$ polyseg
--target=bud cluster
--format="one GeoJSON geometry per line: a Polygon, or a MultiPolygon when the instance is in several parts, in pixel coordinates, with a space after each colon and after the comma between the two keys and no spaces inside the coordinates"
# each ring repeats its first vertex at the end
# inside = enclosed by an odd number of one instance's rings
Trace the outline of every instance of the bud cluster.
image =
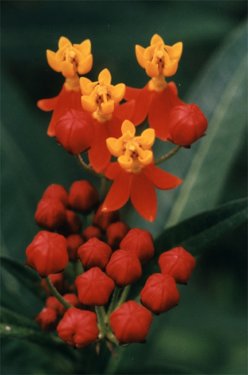
{"type": "Polygon", "coordinates": [[[68,193],[61,185],[53,184],[46,189],[37,205],[35,219],[41,229],[26,249],[27,264],[38,272],[42,279],[41,284],[47,295],[44,307],[35,319],[43,330],[56,330],[59,337],[70,345],[80,348],[103,339],[110,345],[145,341],[152,323],[152,313],[159,314],[172,308],[178,304],[180,296],[175,283],[187,283],[195,264],[195,260],[187,251],[180,247],[164,252],[159,259],[160,273],[155,273],[148,277],[140,294],[140,302],[133,300],[126,301],[130,286],[141,278],[145,265],[153,258],[155,250],[152,236],[148,231],[138,228],[131,229],[121,220],[118,212],[103,212],[97,191],[90,182],[83,180],[72,183],[68,193]]]}

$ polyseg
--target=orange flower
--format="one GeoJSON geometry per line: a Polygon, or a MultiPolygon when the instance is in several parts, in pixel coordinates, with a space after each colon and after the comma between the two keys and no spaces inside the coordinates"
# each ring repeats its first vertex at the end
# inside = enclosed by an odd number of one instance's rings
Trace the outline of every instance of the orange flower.
{"type": "Polygon", "coordinates": [[[46,51],[47,59],[48,63],[51,68],[57,72],[61,72],[65,78],[71,78],[77,74],[86,74],[91,70],[93,62],[93,57],[91,53],[91,43],[89,39],[84,41],[79,44],[72,44],[68,38],[62,36],[59,40],[58,45],[58,50],[55,52],[48,50],[46,51]]]}
{"type": "Polygon", "coordinates": [[[47,49],[47,60],[50,67],[57,72],[61,72],[66,79],[62,88],[58,95],[52,98],[39,100],[37,103],[38,108],[44,111],[54,111],[48,127],[47,134],[52,137],[56,135],[56,130],[55,128],[57,123],[66,112],[71,109],[82,112],[80,90],[78,73],[80,74],[84,74],[90,71],[92,67],[93,59],[91,52],[91,43],[88,39],[79,44],[73,44],[66,38],[62,36],[59,40],[58,45],[58,51],[54,52],[47,49]]]}
{"type": "Polygon", "coordinates": [[[106,145],[106,139],[110,137],[119,137],[121,134],[121,124],[124,119],[129,119],[133,113],[134,107],[134,102],[132,101],[119,105],[120,101],[123,99],[125,91],[125,86],[122,82],[116,85],[111,85],[111,75],[108,69],[103,69],[98,76],[98,81],[93,82],[84,77],[80,77],[80,85],[82,94],[81,101],[83,109],[92,115],[92,125],[94,129],[94,138],[89,151],[89,160],[91,165],[97,172],[101,172],[109,163],[111,155],[106,145]]]}
{"type": "Polygon", "coordinates": [[[108,166],[105,172],[106,177],[114,181],[103,203],[102,211],[114,211],[119,209],[127,203],[130,198],[133,205],[141,216],[150,221],[154,221],[157,210],[157,200],[155,188],[164,190],[174,188],[180,184],[181,180],[177,177],[170,174],[155,166],[153,162],[153,153],[151,149],[155,139],[155,134],[154,130],[150,129],[145,130],[140,136],[135,136],[135,126],[127,120],[122,123],[122,135],[119,139],[111,138],[107,139],[107,146],[112,155],[116,156],[118,163],[113,163],[108,166]]]}
{"type": "Polygon", "coordinates": [[[151,79],[145,87],[141,89],[128,87],[126,88],[125,99],[129,101],[134,99],[135,103],[135,109],[133,113],[132,122],[136,125],[140,124],[148,117],[149,126],[155,130],[157,137],[163,140],[167,140],[169,131],[169,115],[171,110],[174,106],[184,103],[177,97],[177,90],[176,86],[173,82],[169,83],[166,82],[164,77],[168,77],[174,75],[178,69],[178,65],[182,52],[182,44],[180,41],[172,46],[167,46],[159,35],[155,34],[151,40],[151,45],[146,48],[136,45],[136,55],[138,63],[144,68],[147,74],[151,79]]]}

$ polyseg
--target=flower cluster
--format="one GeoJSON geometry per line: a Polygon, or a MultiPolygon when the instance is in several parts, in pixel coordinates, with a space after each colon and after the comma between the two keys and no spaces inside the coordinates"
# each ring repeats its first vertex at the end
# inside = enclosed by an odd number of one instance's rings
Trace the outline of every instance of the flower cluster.
{"type": "Polygon", "coordinates": [[[80,348],[92,343],[105,339],[109,345],[136,342],[143,342],[148,334],[152,321],[152,313],[159,314],[172,308],[179,303],[179,294],[176,283],[187,283],[195,265],[195,260],[186,250],[180,247],[164,252],[159,259],[159,266],[161,273],[155,273],[148,277],[143,288],[140,293],[140,303],[136,300],[126,300],[131,285],[141,278],[145,265],[153,258],[155,250],[152,236],[148,231],[138,228],[130,229],[125,223],[121,221],[118,212],[102,212],[97,191],[88,181],[83,180],[72,183],[68,193],[62,186],[55,184],[51,185],[46,189],[38,203],[34,218],[41,229],[26,249],[27,264],[38,272],[42,279],[41,284],[47,294],[45,305],[36,319],[42,329],[56,330],[60,338],[70,345],[80,348]],[[86,224],[86,218],[91,214],[91,222],[86,224]]]}
{"type": "Polygon", "coordinates": [[[122,83],[113,84],[110,71],[106,68],[99,73],[97,80],[93,81],[83,76],[91,70],[93,62],[93,57],[91,51],[91,43],[88,39],[79,44],[72,44],[65,36],[59,39],[57,52],[47,50],[47,60],[50,67],[64,76],[65,81],[59,94],[55,98],[38,100],[38,107],[45,111],[54,111],[47,132],[49,136],[55,137],[60,145],[71,154],[77,155],[84,164],[83,156],[89,160],[87,167],[113,181],[102,208],[105,211],[115,211],[124,206],[130,198],[131,202],[140,215],[151,222],[155,219],[157,211],[157,201],[155,188],[164,190],[176,188],[181,183],[181,179],[155,166],[160,162],[165,161],[166,156],[156,160],[153,149],[156,138],[176,145],[175,153],[180,147],[188,147],[206,133],[207,121],[197,104],[185,104],[178,96],[177,88],[175,83],[166,81],[167,77],[175,76],[182,53],[183,45],[179,42],[171,46],[166,44],[160,36],[156,34],[152,37],[150,45],[146,48],[136,45],[135,51],[138,63],[143,68],[150,79],[142,89],[129,87],[122,83]],[[135,127],[140,125],[147,119],[149,127],[137,136],[135,127]],[[117,158],[117,162],[110,162],[113,156],[117,158]]]}
{"type": "Polygon", "coordinates": [[[68,191],[61,185],[53,184],[46,189],[37,205],[34,217],[40,229],[26,249],[27,265],[33,268],[41,277],[41,286],[46,293],[45,306],[35,319],[43,330],[56,330],[59,337],[68,344],[78,348],[104,341],[111,350],[114,345],[145,341],[152,323],[153,314],[161,314],[176,306],[181,298],[176,284],[187,284],[195,265],[195,258],[181,246],[163,252],[158,259],[157,270],[144,281],[138,299],[129,299],[132,285],[144,280],[145,267],[156,254],[153,238],[149,231],[139,228],[131,228],[121,219],[119,210],[130,200],[137,212],[148,221],[154,221],[157,211],[156,189],[166,190],[175,188],[181,184],[181,179],[156,166],[172,156],[182,147],[187,147],[204,135],[207,128],[207,121],[197,104],[186,104],[179,98],[176,84],[166,80],[177,72],[183,46],[181,42],[168,46],[159,35],[154,34],[148,47],[136,46],[135,50],[138,63],[145,71],[150,79],[142,89],[129,87],[122,83],[113,83],[110,71],[105,67],[94,82],[84,76],[91,70],[93,63],[90,39],[74,45],[65,37],[60,37],[56,53],[47,49],[47,60],[50,67],[64,76],[65,80],[61,90],[55,98],[38,100],[38,107],[45,111],[53,111],[47,132],[48,136],[55,137],[58,143],[71,154],[75,155],[83,168],[101,178],[100,191],[87,180],[74,181],[68,191]],[[174,148],[157,159],[154,148],[156,138],[175,144],[174,148]],[[148,125],[146,129],[138,127],[147,120],[148,125]]]}

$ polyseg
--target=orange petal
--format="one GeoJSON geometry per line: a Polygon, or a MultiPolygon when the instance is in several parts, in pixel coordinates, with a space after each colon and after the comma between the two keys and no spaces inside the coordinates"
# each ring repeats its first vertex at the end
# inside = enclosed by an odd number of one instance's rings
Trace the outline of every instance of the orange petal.
{"type": "Polygon", "coordinates": [[[154,34],[152,38],[151,39],[150,44],[153,45],[159,43],[163,43],[164,45],[164,41],[158,34],[154,34]]]}
{"type": "Polygon", "coordinates": [[[92,54],[91,54],[86,57],[83,57],[80,61],[78,65],[77,70],[79,74],[85,74],[89,72],[92,68],[93,62],[93,58],[92,54]]]}
{"type": "Polygon", "coordinates": [[[84,57],[90,54],[91,52],[91,43],[90,39],[87,39],[82,42],[83,43],[78,44],[74,44],[75,47],[81,52],[84,57]]]}
{"type": "Polygon", "coordinates": [[[111,84],[111,75],[109,70],[105,68],[105,69],[102,70],[99,75],[98,78],[100,84],[107,85],[111,84]]]}
{"type": "Polygon", "coordinates": [[[42,99],[37,101],[37,104],[38,108],[44,111],[50,111],[54,110],[55,107],[58,99],[58,96],[55,97],[47,99],[42,99]]]}
{"type": "Polygon", "coordinates": [[[145,119],[147,116],[150,106],[151,101],[153,96],[153,92],[149,91],[147,87],[147,86],[143,87],[145,88],[139,89],[128,87],[126,87],[126,93],[125,95],[127,100],[135,100],[135,105],[133,113],[131,120],[134,124],[134,125],[138,125],[142,123],[145,119]]]}
{"type": "Polygon", "coordinates": [[[126,87],[125,84],[121,83],[111,87],[110,90],[112,97],[116,104],[117,103],[118,103],[124,98],[125,92],[126,87]]]}
{"type": "Polygon", "coordinates": [[[163,70],[163,75],[166,77],[170,77],[174,75],[177,71],[178,67],[178,62],[175,60],[170,63],[165,65],[164,69],[163,70]]]}
{"type": "Polygon", "coordinates": [[[136,130],[132,122],[128,120],[124,120],[124,122],[123,122],[121,127],[121,131],[123,135],[127,134],[131,136],[129,137],[134,137],[135,135],[136,130]]]}
{"type": "Polygon", "coordinates": [[[61,64],[61,71],[64,77],[66,78],[70,78],[74,77],[75,73],[75,69],[73,64],[67,61],[63,61],[61,64]]]}
{"type": "Polygon", "coordinates": [[[129,199],[132,182],[133,175],[124,171],[121,171],[120,173],[114,181],[103,203],[102,208],[103,211],[114,211],[119,209],[125,205],[129,199]]]}
{"type": "Polygon", "coordinates": [[[110,99],[111,100],[109,100],[100,104],[102,105],[100,106],[102,114],[107,115],[112,114],[114,110],[114,101],[110,99]]]}
{"type": "Polygon", "coordinates": [[[182,42],[178,42],[171,46],[167,46],[166,44],[166,48],[168,52],[171,59],[176,59],[178,62],[181,57],[183,50],[183,44],[182,42]]]}
{"type": "Polygon", "coordinates": [[[182,180],[179,178],[159,168],[154,165],[150,165],[143,169],[143,172],[152,183],[159,189],[163,190],[167,190],[172,189],[178,186],[182,183],[182,180]]]}
{"type": "Polygon", "coordinates": [[[57,72],[60,72],[61,70],[61,63],[57,60],[56,55],[56,53],[50,50],[47,50],[46,53],[47,60],[48,64],[51,68],[57,72]]]}
{"type": "Polygon", "coordinates": [[[145,67],[146,73],[149,77],[154,78],[152,77],[156,77],[160,74],[159,73],[158,65],[151,62],[147,62],[145,67]]]}
{"type": "Polygon", "coordinates": [[[115,138],[111,137],[106,139],[106,144],[109,151],[113,156],[117,157],[121,155],[122,151],[122,140],[115,138]]]}
{"type": "Polygon", "coordinates": [[[149,221],[154,221],[156,215],[157,209],[157,199],[155,190],[153,185],[151,181],[141,172],[141,173],[134,175],[132,184],[131,193],[131,200],[133,205],[139,214],[144,218],[149,221]]]}
{"type": "Polygon", "coordinates": [[[90,165],[93,167],[96,172],[100,172],[105,168],[106,168],[108,164],[110,161],[111,156],[109,150],[107,149],[106,142],[107,137],[108,139],[108,134],[106,129],[105,124],[99,123],[94,122],[94,126],[95,138],[91,147],[88,154],[89,156],[90,165]]]}
{"type": "Polygon", "coordinates": [[[80,80],[80,86],[82,94],[83,95],[90,95],[93,90],[93,88],[94,88],[96,84],[89,79],[85,77],[81,77],[80,80]]]}
{"type": "Polygon", "coordinates": [[[72,46],[72,45],[69,39],[63,36],[62,35],[59,39],[58,45],[59,49],[61,49],[65,47],[66,46],[72,46]]]}
{"type": "Polygon", "coordinates": [[[157,137],[163,140],[167,140],[168,135],[169,123],[169,117],[171,109],[176,105],[177,105],[183,102],[175,95],[174,90],[169,85],[161,92],[154,92],[153,100],[150,106],[150,110],[149,112],[148,119],[150,127],[154,129],[157,137]]]}
{"type": "Polygon", "coordinates": [[[81,102],[83,109],[87,111],[92,113],[92,112],[96,111],[97,107],[97,106],[96,102],[92,96],[84,95],[81,98],[81,102]]]}

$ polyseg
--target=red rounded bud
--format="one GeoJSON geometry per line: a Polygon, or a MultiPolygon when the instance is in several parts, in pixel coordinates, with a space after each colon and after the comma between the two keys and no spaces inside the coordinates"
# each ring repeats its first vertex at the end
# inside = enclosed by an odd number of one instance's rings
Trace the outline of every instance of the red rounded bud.
{"type": "Polygon", "coordinates": [[[78,348],[82,348],[97,340],[99,332],[97,325],[97,318],[95,313],[90,311],[85,310],[81,310],[73,307],[68,309],[65,313],[63,317],[60,321],[57,327],[57,332],[59,337],[68,344],[74,346],[78,348]]]}
{"type": "Polygon", "coordinates": [[[118,308],[110,315],[110,324],[113,331],[116,337],[120,343],[144,342],[149,331],[152,321],[152,316],[151,312],[144,307],[140,305],[134,301],[129,301],[124,303],[118,308]]]}
{"type": "Polygon", "coordinates": [[[92,238],[78,248],[78,256],[80,259],[82,263],[85,268],[91,268],[96,266],[102,269],[104,269],[108,262],[110,258],[112,251],[109,245],[102,241],[96,238],[92,238]]]}
{"type": "Polygon", "coordinates": [[[127,233],[129,229],[129,227],[123,222],[119,221],[111,224],[107,227],[106,235],[107,237],[107,241],[110,246],[115,249],[120,247],[119,246],[121,241],[127,233]]]}
{"type": "Polygon", "coordinates": [[[35,269],[40,275],[42,277],[48,276],[48,275],[53,273],[60,272],[67,266],[68,262],[68,258],[66,242],[65,238],[61,235],[45,231],[40,231],[34,238],[30,245],[26,248],[27,264],[31,267],[35,269]]]}
{"type": "Polygon", "coordinates": [[[38,225],[45,228],[52,230],[59,228],[65,222],[66,218],[66,212],[64,204],[59,200],[57,199],[47,198],[43,198],[39,201],[35,214],[35,220],[38,225]]]}
{"type": "Polygon", "coordinates": [[[99,227],[103,230],[106,230],[107,228],[110,224],[119,220],[119,213],[118,211],[104,212],[102,210],[102,205],[101,205],[96,212],[93,220],[93,224],[98,226],[99,227]]]}
{"type": "MultiPolygon", "coordinates": [[[[51,281],[56,288],[59,292],[63,291],[64,287],[64,277],[62,273],[58,273],[54,274],[50,274],[48,275],[51,281]]],[[[41,287],[45,290],[48,295],[52,293],[51,292],[47,284],[47,283],[46,279],[42,279],[40,283],[41,287]]]]}
{"type": "Polygon", "coordinates": [[[56,184],[52,184],[48,186],[44,192],[42,198],[48,198],[61,201],[66,207],[68,203],[68,194],[66,190],[62,185],[56,184]]]}
{"type": "MultiPolygon", "coordinates": [[[[54,309],[58,314],[62,315],[65,311],[65,309],[63,305],[58,301],[56,297],[52,296],[51,296],[47,298],[46,303],[46,307],[48,307],[54,309]]],[[[72,293],[68,293],[68,294],[63,295],[64,300],[74,307],[78,306],[79,305],[79,301],[76,295],[72,293]]]]}
{"type": "Polygon", "coordinates": [[[99,306],[104,305],[108,302],[110,296],[114,289],[115,285],[112,279],[108,277],[105,273],[101,271],[101,269],[97,267],[94,267],[80,275],[76,278],[75,283],[78,293],[78,297],[80,302],[85,305],[95,305],[99,306]]]}
{"type": "Polygon", "coordinates": [[[98,193],[96,189],[91,183],[86,180],[82,180],[78,181],[75,181],[71,186],[69,194],[69,203],[72,208],[78,211],[81,211],[86,213],[91,211],[98,203],[99,199],[98,193]]]}
{"type": "Polygon", "coordinates": [[[86,113],[82,111],[77,111],[73,109],[67,111],[65,115],[61,117],[57,123],[55,128],[56,138],[58,142],[62,145],[64,149],[73,154],[79,154],[89,148],[93,137],[93,129],[88,117],[86,113]]]}
{"type": "Polygon", "coordinates": [[[109,262],[106,268],[107,274],[114,280],[117,285],[121,287],[133,283],[139,279],[142,274],[142,269],[141,264],[137,256],[125,250],[118,250],[113,253],[109,262]]]}
{"type": "Polygon", "coordinates": [[[120,248],[128,251],[131,252],[137,256],[140,260],[141,261],[147,261],[151,259],[153,257],[154,253],[154,247],[152,235],[147,231],[142,229],[136,228],[132,228],[123,239],[120,244],[120,248]]]}
{"type": "Polygon", "coordinates": [[[180,296],[174,279],[169,275],[164,275],[159,273],[155,273],[148,278],[146,282],[144,287],[141,292],[141,300],[142,304],[154,313],[159,314],[168,310],[174,307],[178,304],[180,296]]]}
{"type": "Polygon", "coordinates": [[[72,234],[66,238],[67,243],[67,247],[69,258],[70,260],[74,261],[78,259],[78,249],[84,242],[83,238],[80,235],[76,234],[72,234]]]}
{"type": "Polygon", "coordinates": [[[41,311],[36,317],[36,320],[37,322],[43,330],[47,330],[54,329],[56,325],[57,316],[57,312],[52,308],[48,307],[44,307],[41,311]]]}
{"type": "Polygon", "coordinates": [[[80,217],[74,212],[70,210],[66,210],[66,219],[65,223],[61,229],[64,232],[68,234],[72,234],[77,233],[81,230],[82,223],[80,217]]]}
{"type": "Polygon", "coordinates": [[[102,234],[101,230],[97,227],[92,225],[93,226],[89,226],[83,230],[82,234],[85,239],[88,240],[92,238],[96,238],[100,239],[102,238],[102,234]]]}
{"type": "Polygon", "coordinates": [[[196,264],[196,261],[194,257],[182,247],[177,247],[172,249],[161,254],[158,261],[161,272],[166,275],[166,274],[170,275],[179,283],[183,283],[183,284],[187,283],[196,264]]]}
{"type": "Polygon", "coordinates": [[[208,123],[206,118],[198,106],[194,104],[183,104],[174,107],[170,112],[169,125],[169,135],[168,139],[174,143],[181,146],[190,146],[194,142],[204,135],[206,131],[208,123]]]}

